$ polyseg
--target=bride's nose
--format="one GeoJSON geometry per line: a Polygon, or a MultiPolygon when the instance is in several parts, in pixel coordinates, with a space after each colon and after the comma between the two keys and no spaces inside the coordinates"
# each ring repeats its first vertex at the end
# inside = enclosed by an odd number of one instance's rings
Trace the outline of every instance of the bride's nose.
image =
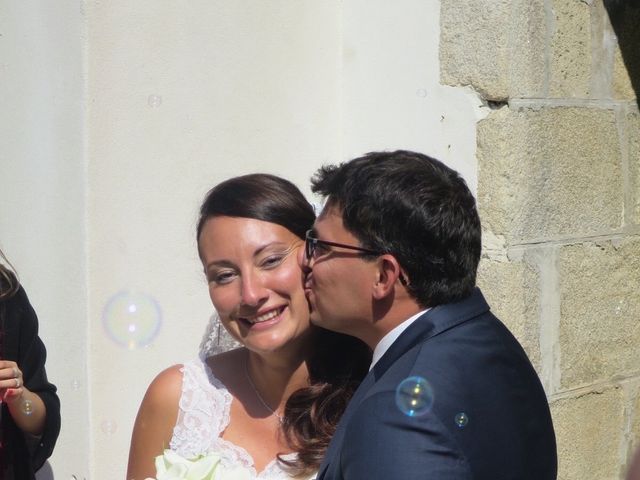
{"type": "Polygon", "coordinates": [[[258,274],[254,272],[248,272],[242,276],[241,287],[241,301],[243,305],[252,306],[258,306],[268,299],[269,293],[268,289],[264,286],[264,279],[258,274]]]}

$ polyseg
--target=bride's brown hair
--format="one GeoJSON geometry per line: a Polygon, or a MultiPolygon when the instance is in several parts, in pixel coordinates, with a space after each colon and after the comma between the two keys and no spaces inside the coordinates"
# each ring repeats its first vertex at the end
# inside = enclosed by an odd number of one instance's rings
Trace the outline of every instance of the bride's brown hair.
{"type": "MultiPolygon", "coordinates": [[[[288,445],[297,452],[297,460],[289,461],[279,457],[280,462],[297,473],[312,472],[318,468],[331,438],[351,396],[367,372],[371,357],[370,349],[358,339],[316,327],[313,343],[313,351],[307,361],[310,385],[294,392],[289,398],[285,406],[282,428],[288,445]]],[[[268,174],[251,174],[232,178],[221,183],[209,191],[201,207],[197,231],[198,240],[205,223],[209,218],[220,216],[248,218],[274,223],[286,228],[300,238],[304,240],[306,231],[312,227],[315,217],[313,209],[296,186],[287,180],[268,174]]]]}

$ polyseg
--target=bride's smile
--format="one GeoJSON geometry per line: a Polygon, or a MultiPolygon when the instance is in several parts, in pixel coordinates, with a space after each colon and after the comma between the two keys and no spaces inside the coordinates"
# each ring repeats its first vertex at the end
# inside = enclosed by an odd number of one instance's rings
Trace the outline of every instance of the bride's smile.
{"type": "Polygon", "coordinates": [[[282,306],[274,309],[271,309],[265,313],[261,313],[252,317],[247,316],[239,318],[244,321],[251,326],[260,324],[264,327],[270,326],[276,323],[280,316],[283,312],[286,306],[282,306]]]}

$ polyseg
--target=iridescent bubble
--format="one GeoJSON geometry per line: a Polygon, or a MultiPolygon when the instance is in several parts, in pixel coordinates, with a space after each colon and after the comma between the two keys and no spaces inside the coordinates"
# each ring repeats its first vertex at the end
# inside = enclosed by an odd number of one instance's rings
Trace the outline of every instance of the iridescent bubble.
{"type": "Polygon", "coordinates": [[[433,389],[425,378],[418,376],[412,376],[403,380],[398,386],[396,390],[396,404],[402,413],[411,417],[423,415],[430,411],[434,401],[433,389]]]}
{"type": "Polygon", "coordinates": [[[29,400],[28,399],[24,399],[21,403],[20,407],[23,414],[28,416],[32,415],[34,411],[34,407],[33,403],[29,400]]]}
{"type": "Polygon", "coordinates": [[[469,420],[467,415],[463,412],[459,412],[461,413],[456,414],[454,418],[454,422],[456,426],[460,428],[464,428],[468,423],[469,420]]]}
{"type": "Polygon", "coordinates": [[[117,344],[131,350],[149,345],[158,334],[161,323],[161,310],[157,302],[150,296],[146,294],[127,291],[121,291],[113,296],[106,304],[103,314],[103,324],[108,336],[117,344]]]}
{"type": "Polygon", "coordinates": [[[158,108],[162,103],[162,97],[158,95],[149,95],[148,98],[148,105],[153,108],[158,108]]]}
{"type": "Polygon", "coordinates": [[[70,383],[71,388],[76,391],[79,390],[81,385],[79,380],[75,379],[73,379],[70,383]]]}
{"type": "Polygon", "coordinates": [[[427,91],[424,89],[419,89],[416,91],[416,95],[423,98],[427,96],[427,91]]]}
{"type": "Polygon", "coordinates": [[[116,432],[117,428],[116,422],[112,420],[104,420],[101,424],[101,428],[102,432],[106,435],[112,435],[116,432]]]}

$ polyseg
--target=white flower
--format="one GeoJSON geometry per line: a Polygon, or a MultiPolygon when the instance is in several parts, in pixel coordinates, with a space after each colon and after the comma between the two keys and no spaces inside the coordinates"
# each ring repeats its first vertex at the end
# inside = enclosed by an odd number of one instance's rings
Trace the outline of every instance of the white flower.
{"type": "Polygon", "coordinates": [[[187,459],[183,457],[171,450],[164,450],[163,455],[156,457],[155,461],[157,480],[249,480],[252,474],[246,469],[241,467],[229,469],[220,464],[220,457],[213,453],[197,456],[193,458],[187,459]]]}
{"type": "Polygon", "coordinates": [[[155,461],[157,480],[215,480],[215,472],[221,457],[214,454],[201,455],[191,459],[186,459],[171,450],[165,450],[162,456],[156,457],[155,461]]]}

